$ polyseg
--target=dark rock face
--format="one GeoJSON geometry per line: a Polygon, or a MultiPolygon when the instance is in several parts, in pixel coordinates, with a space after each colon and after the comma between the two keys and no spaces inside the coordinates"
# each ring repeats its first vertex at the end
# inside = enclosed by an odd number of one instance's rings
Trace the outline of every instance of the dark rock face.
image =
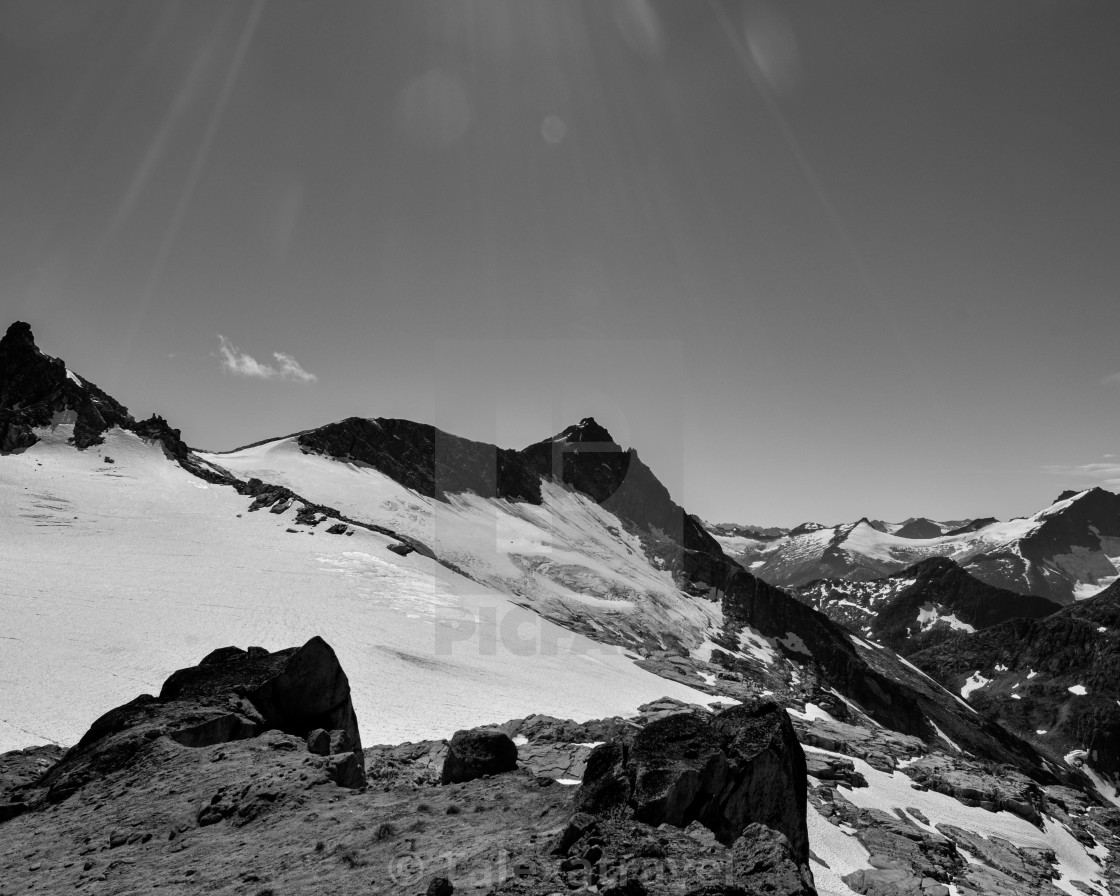
{"type": "Polygon", "coordinates": [[[941,527],[927,518],[916,518],[910,520],[893,533],[898,537],[914,539],[926,539],[938,537],[943,534],[941,527]]]}
{"type": "Polygon", "coordinates": [[[456,732],[449,745],[441,776],[441,784],[468,782],[486,775],[493,775],[515,770],[517,766],[517,747],[505,732],[496,728],[478,728],[456,732]]]}
{"type": "Polygon", "coordinates": [[[958,535],[982,530],[988,526],[998,522],[998,519],[994,517],[978,518],[954,529],[952,529],[944,533],[946,535],[958,535]]]}
{"type": "Polygon", "coordinates": [[[979,671],[992,682],[970,694],[969,700],[983,714],[1058,757],[1074,749],[1088,749],[1091,766],[1110,775],[1120,774],[1120,629],[1120,583],[1115,583],[1103,592],[1042,619],[1016,619],[915,654],[912,661],[951,689],[958,688],[975,672],[979,671]],[[1069,687],[1084,686],[1085,695],[1069,691],[1069,687]]]}
{"type": "MultiPolygon", "coordinates": [[[[683,549],[722,556],[722,550],[703,525],[672,500],[667,489],[640,459],[634,449],[625,450],[615,442],[608,431],[590,417],[551,438],[527,447],[519,454],[539,476],[562,482],[583,493],[612,513],[646,533],[659,532],[662,544],[670,553],[683,549]]],[[[666,557],[672,566],[679,566],[681,561],[666,557]]]]}
{"type": "Polygon", "coordinates": [[[196,748],[254,737],[271,728],[305,738],[316,728],[335,729],[352,751],[332,758],[339,769],[335,779],[346,786],[362,786],[365,772],[359,759],[346,764],[345,756],[361,757],[361,743],[347,679],[332,649],[318,636],[300,647],[270,653],[262,648],[222,648],[210,654],[197,666],[177,671],[166,681],[158,698],[146,694],[101,716],[73,748],[34,785],[48,790],[48,800],[63,800],[90,780],[131,765],[150,742],[165,735],[181,745],[196,748]]]}
{"type": "Polygon", "coordinates": [[[539,478],[524,464],[517,452],[445,433],[429,425],[394,419],[368,419],[353,417],[299,435],[298,442],[304,450],[370,465],[406,487],[426,496],[444,500],[448,494],[472,492],[483,497],[500,497],[536,504],[541,502],[539,478]]]}
{"type": "Polygon", "coordinates": [[[806,863],[800,861],[788,838],[782,833],[759,823],[752,823],[745,828],[742,834],[732,847],[732,859],[735,877],[750,887],[745,892],[783,896],[815,896],[816,892],[813,879],[806,863]]]}
{"type": "Polygon", "coordinates": [[[348,740],[348,749],[360,754],[362,749],[356,716],[352,705],[348,680],[332,649],[322,638],[315,637],[290,655],[277,675],[262,682],[245,695],[270,726],[302,737],[315,728],[343,731],[348,740]]]}
{"type": "Polygon", "coordinates": [[[608,742],[592,751],[576,801],[577,811],[598,814],[629,806],[636,820],[653,826],[666,823],[682,828],[697,820],[727,844],[734,842],[753,821],[772,827],[788,838],[798,864],[808,864],[808,838],[805,809],[806,768],[804,755],[785,710],[773,703],[736,706],[713,717],[695,713],[679,713],[654,720],[628,740],[608,742]]]}
{"type": "Polygon", "coordinates": [[[182,440],[180,431],[171,427],[162,417],[155,415],[141,422],[135,421],[126,408],[91,382],[68,371],[63,361],[45,354],[36,346],[30,326],[24,322],[14,322],[0,341],[0,453],[24,450],[39,441],[33,430],[61,421],[74,423],[72,443],[80,449],[103,443],[105,431],[114,426],[131,431],[146,440],[160,444],[168,455],[193,474],[210,481],[225,480],[196,459],[182,440]]]}
{"type": "Polygon", "coordinates": [[[936,604],[949,610],[961,621],[978,629],[985,629],[1016,617],[1039,618],[1048,616],[1060,609],[1060,605],[1043,597],[1024,595],[981,582],[948,558],[933,558],[916,565],[905,572],[915,577],[915,583],[879,610],[872,624],[872,635],[879,641],[904,654],[912,653],[954,636],[953,631],[943,628],[923,632],[918,621],[919,612],[925,605],[936,604]]]}
{"type": "MultiPolygon", "coordinates": [[[[1120,495],[1100,488],[1094,488],[1087,491],[1062,510],[1049,516],[1040,528],[1019,542],[1020,554],[1030,565],[1027,575],[1027,592],[1051,598],[1062,603],[1069,603],[1071,599],[1069,585],[1065,578],[1052,571],[1050,562],[1053,558],[1070,554],[1079,549],[1089,552],[1100,552],[1102,537],[1120,538],[1120,495]]],[[[987,579],[985,568],[974,561],[979,576],[987,579]]]]}
{"type": "Polygon", "coordinates": [[[50,426],[61,414],[74,423],[73,441],[77,447],[83,448],[103,442],[102,433],[113,425],[129,428],[134,422],[125,408],[93,384],[68,374],[64,362],[46,355],[36,347],[30,324],[18,321],[10,326],[0,342],[0,452],[16,451],[29,447],[38,440],[33,431],[37,427],[50,426]]]}

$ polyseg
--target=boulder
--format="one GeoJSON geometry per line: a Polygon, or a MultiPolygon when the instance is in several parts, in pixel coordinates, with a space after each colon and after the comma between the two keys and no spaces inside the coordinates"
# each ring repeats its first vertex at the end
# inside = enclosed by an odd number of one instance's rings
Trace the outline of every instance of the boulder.
{"type": "Polygon", "coordinates": [[[447,878],[439,877],[435,877],[430,882],[426,892],[426,896],[451,896],[454,892],[454,886],[447,878]]]}
{"type": "Polygon", "coordinates": [[[317,755],[321,755],[325,756],[331,753],[330,733],[321,728],[316,728],[308,734],[306,741],[309,751],[317,755]]]}
{"type": "Polygon", "coordinates": [[[441,774],[441,784],[466,782],[487,775],[492,775],[514,770],[517,766],[517,747],[505,732],[498,728],[483,728],[456,731],[450,743],[441,774]]]}
{"type": "MultiPolygon", "coordinates": [[[[63,800],[93,778],[104,776],[132,764],[152,741],[165,735],[183,747],[196,748],[255,737],[272,728],[306,741],[321,729],[328,751],[340,757],[332,763],[330,777],[342,786],[361,787],[365,782],[360,739],[347,678],[331,648],[318,636],[301,646],[271,653],[263,648],[220,648],[207,655],[198,665],[175,672],[167,679],[158,698],[146,693],[98,718],[79,742],[36,783],[52,801],[63,800]]],[[[316,747],[323,737],[314,737],[316,747]]]]}
{"type": "Polygon", "coordinates": [[[732,844],[750,824],[758,822],[786,836],[798,866],[808,864],[808,838],[806,820],[806,760],[785,710],[771,701],[735,706],[714,716],[701,713],[675,713],[655,720],[627,739],[608,742],[592,751],[576,801],[576,810],[600,815],[629,807],[637,820],[655,826],[665,823],[682,828],[697,820],[725,844],[732,844]]]}

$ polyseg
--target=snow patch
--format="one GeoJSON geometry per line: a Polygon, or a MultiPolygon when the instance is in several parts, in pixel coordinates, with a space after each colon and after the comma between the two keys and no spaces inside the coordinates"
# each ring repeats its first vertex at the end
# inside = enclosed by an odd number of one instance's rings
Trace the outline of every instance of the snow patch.
{"type": "Polygon", "coordinates": [[[974,626],[961,620],[953,613],[946,613],[945,608],[935,604],[927,603],[919,609],[917,620],[922,631],[929,631],[941,622],[948,625],[951,629],[971,633],[976,631],[974,626]]]}
{"type": "Polygon", "coordinates": [[[965,752],[961,747],[944,733],[936,724],[931,721],[931,724],[938,736],[953,748],[956,752],[961,753],[965,752]]]}
{"type": "Polygon", "coordinates": [[[978,670],[961,686],[960,693],[963,698],[967,699],[971,693],[984,687],[990,683],[991,679],[985,678],[978,670]]]}
{"type": "Polygon", "coordinates": [[[800,636],[793,632],[787,632],[784,638],[777,638],[777,642],[791,652],[800,653],[811,657],[812,653],[800,636]]]}
{"type": "MultiPolygon", "coordinates": [[[[1002,837],[1022,848],[1054,850],[1059,878],[1053,885],[1073,896],[1083,895],[1076,885],[1078,881],[1099,892],[1096,883],[1102,876],[1101,862],[1062,825],[1054,818],[1046,817],[1043,831],[1008,811],[990,812],[982,808],[965,806],[956,799],[934,791],[915,791],[910,778],[900,771],[889,773],[878,771],[858,757],[841,756],[855,765],[856,771],[863,775],[870,786],[845,791],[844,796],[859,808],[877,809],[893,816],[897,810],[917,809],[928,819],[929,825],[910,814],[911,821],[926,832],[937,833],[936,825],[950,824],[975,833],[987,839],[1002,837]]],[[[805,751],[837,757],[842,755],[804,745],[805,751]]]]}

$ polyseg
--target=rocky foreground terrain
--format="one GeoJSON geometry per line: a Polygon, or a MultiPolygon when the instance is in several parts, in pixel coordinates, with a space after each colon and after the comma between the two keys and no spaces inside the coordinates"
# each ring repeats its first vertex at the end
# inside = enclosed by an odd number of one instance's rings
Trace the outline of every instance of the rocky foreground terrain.
{"type": "Polygon", "coordinates": [[[327,643],[314,639],[296,650],[222,648],[169,678],[159,696],[143,695],[98,719],[74,748],[37,747],[0,756],[0,894],[206,892],[261,896],[312,892],[418,894],[483,893],[726,894],[983,894],[1120,893],[1120,812],[1086,789],[1031,777],[876,725],[849,703],[822,690],[817,702],[787,709],[768,699],[752,700],[716,711],[667,699],[646,706],[638,716],[580,723],[537,716],[455,733],[449,740],[361,747],[346,675],[327,643]]]}

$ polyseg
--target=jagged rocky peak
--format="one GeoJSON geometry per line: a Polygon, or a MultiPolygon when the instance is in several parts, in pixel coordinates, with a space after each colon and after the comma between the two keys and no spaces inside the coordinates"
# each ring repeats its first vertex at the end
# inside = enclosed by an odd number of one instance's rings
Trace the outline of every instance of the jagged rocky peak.
{"type": "Polygon", "coordinates": [[[790,530],[789,535],[793,537],[819,531],[829,527],[819,523],[809,521],[799,525],[790,530]]]}
{"type": "Polygon", "coordinates": [[[79,449],[100,443],[104,432],[114,425],[130,427],[134,422],[127,409],[88,380],[71,373],[62,360],[45,354],[36,345],[31,326],[22,320],[10,325],[0,343],[0,453],[26,449],[39,440],[34,429],[65,421],[74,425],[73,442],[79,449]]]}
{"type": "Polygon", "coordinates": [[[554,437],[551,441],[555,442],[578,443],[596,443],[600,450],[607,446],[612,445],[619,448],[606,428],[602,426],[592,417],[585,417],[579,423],[568,427],[554,437]]]}
{"type": "Polygon", "coordinates": [[[0,352],[9,352],[18,347],[28,348],[42,355],[35,344],[32,328],[29,323],[22,321],[15,321],[9,327],[5,335],[0,341],[0,352]]]}

